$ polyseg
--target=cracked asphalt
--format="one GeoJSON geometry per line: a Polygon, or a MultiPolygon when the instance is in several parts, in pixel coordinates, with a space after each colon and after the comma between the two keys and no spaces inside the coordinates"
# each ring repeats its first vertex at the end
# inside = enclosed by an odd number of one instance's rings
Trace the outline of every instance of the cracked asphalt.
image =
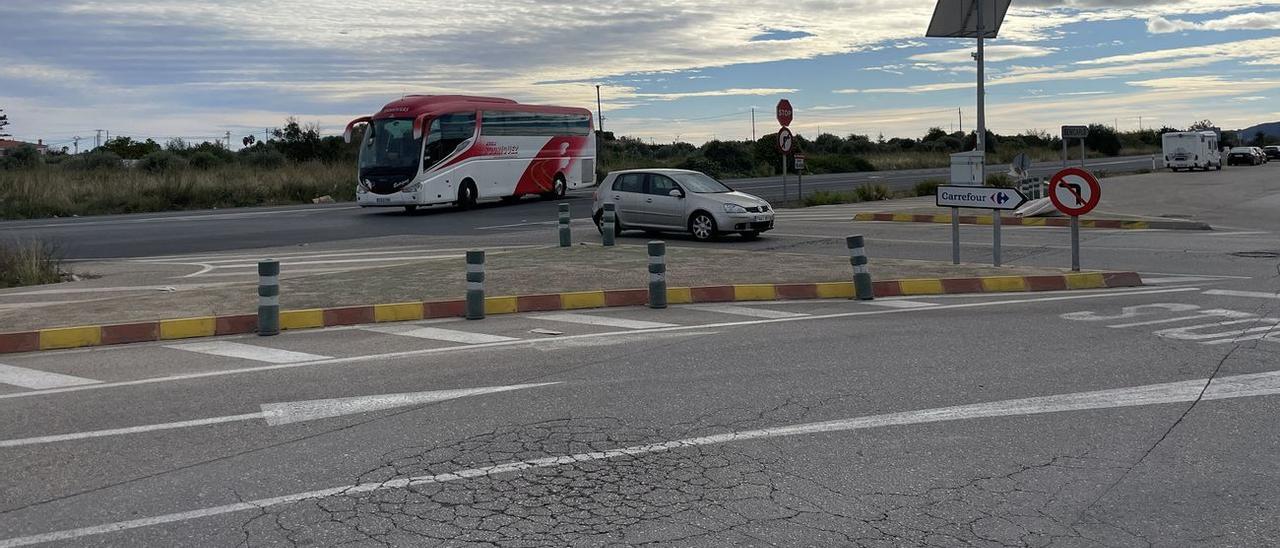
{"type": "MultiPolygon", "coordinates": [[[[487,337],[448,341],[350,328],[219,339],[223,353],[159,344],[0,357],[4,365],[102,382],[49,390],[0,385],[0,446],[6,478],[0,486],[0,546],[582,546],[1155,547],[1280,546],[1280,266],[1275,259],[1233,257],[1241,249],[1280,249],[1280,220],[1257,215],[1208,235],[1155,231],[1087,233],[1090,266],[1143,270],[1149,287],[1107,291],[751,304],[726,311],[686,306],[582,311],[588,323],[567,323],[536,314],[495,317],[479,322],[421,322],[422,327],[487,337]],[[379,406],[352,399],[485,387],[510,389],[379,406]],[[332,411],[305,420],[269,422],[262,406],[285,402],[332,411]]],[[[883,256],[946,254],[946,229],[888,223],[863,226],[883,256]]],[[[1062,261],[1059,229],[1010,229],[1006,257],[1023,265],[1062,261]]],[[[816,252],[847,226],[796,220],[789,232],[758,243],[816,252]]],[[[1259,181],[1254,203],[1280,203],[1278,182],[1259,181]]]]}

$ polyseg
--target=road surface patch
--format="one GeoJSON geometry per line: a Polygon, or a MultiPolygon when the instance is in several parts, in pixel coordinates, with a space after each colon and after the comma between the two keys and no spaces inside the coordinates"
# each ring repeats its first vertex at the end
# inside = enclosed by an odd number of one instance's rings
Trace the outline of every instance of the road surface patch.
{"type": "MultiPolygon", "coordinates": [[[[1080,227],[1093,229],[1172,230],[1213,230],[1207,223],[1188,221],[1137,221],[1118,219],[1082,219],[1080,227]]],[[[948,224],[952,222],[951,215],[884,213],[856,213],[853,220],[861,222],[899,222],[948,224]]],[[[1006,216],[1001,218],[1001,224],[1005,226],[1058,227],[1070,227],[1069,217],[1027,218],[1006,216]]],[[[972,225],[992,225],[994,221],[991,215],[960,215],[959,224],[972,225]]]]}
{"type": "Polygon", "coordinates": [[[102,382],[97,380],[7,365],[0,364],[0,384],[6,384],[18,387],[37,390],[94,384],[102,382]]]}
{"type": "Polygon", "coordinates": [[[246,500],[171,513],[0,540],[0,548],[79,539],[111,533],[244,512],[261,512],[266,508],[294,504],[305,501],[374,492],[409,489],[416,486],[466,481],[478,478],[593,462],[606,466],[613,458],[631,461],[644,455],[726,444],[814,434],[828,434],[882,428],[961,421],[1004,418],[1008,420],[1045,414],[1140,407],[1274,396],[1280,393],[1280,370],[1256,374],[1228,376],[1087,392],[1071,393],[925,409],[737,431],[568,454],[556,454],[525,460],[505,461],[472,468],[425,475],[404,475],[374,482],[348,484],[251,500],[246,500]]]}
{"type": "MultiPolygon", "coordinates": [[[[109,325],[43,329],[13,333],[0,333],[0,354],[154,341],[191,336],[217,336],[255,333],[257,328],[256,316],[251,314],[109,325]]],[[[1134,272],[1094,272],[1056,275],[988,276],[962,278],[930,278],[876,281],[873,285],[876,297],[1048,291],[1135,287],[1143,285],[1141,276],[1134,272]]],[[[281,328],[286,330],[370,324],[389,321],[456,318],[465,316],[465,302],[461,300],[365,305],[285,311],[280,312],[281,328]]],[[[854,298],[853,282],[828,282],[824,283],[750,284],[667,288],[669,304],[719,303],[761,301],[854,298]]],[[[490,297],[485,300],[486,314],[491,315],[644,305],[647,301],[647,289],[622,289],[535,295],[490,297]]]]}
{"type": "Polygon", "coordinates": [[[237,358],[260,362],[277,364],[298,363],[318,360],[329,359],[329,356],[318,355],[226,341],[212,341],[207,342],[167,345],[166,348],[215,356],[237,358]]]}
{"type": "Polygon", "coordinates": [[[373,332],[438,341],[468,344],[480,344],[518,340],[517,338],[462,331],[430,327],[423,327],[410,325],[394,326],[369,327],[362,330],[373,332]]]}

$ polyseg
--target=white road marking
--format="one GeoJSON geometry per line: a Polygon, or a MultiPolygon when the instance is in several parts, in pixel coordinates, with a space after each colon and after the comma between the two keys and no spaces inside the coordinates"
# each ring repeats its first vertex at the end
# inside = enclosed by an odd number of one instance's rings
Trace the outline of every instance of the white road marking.
{"type": "Polygon", "coordinates": [[[594,315],[565,313],[566,314],[552,314],[535,316],[535,319],[549,321],[630,329],[652,329],[677,327],[676,324],[653,322],[594,315]]]}
{"type": "Polygon", "coordinates": [[[861,303],[866,305],[879,306],[889,308],[909,309],[930,308],[935,307],[940,305],[932,303],[916,301],[891,299],[887,300],[880,300],[868,301],[861,303]]]}
{"type": "Polygon", "coordinates": [[[809,314],[796,313],[744,306],[724,305],[698,305],[686,307],[690,309],[716,313],[749,317],[764,318],[790,318],[808,316],[809,314]]]}
{"type": "Polygon", "coordinates": [[[384,481],[352,484],[124,521],[0,540],[0,548],[6,548],[73,539],[241,512],[317,499],[463,480],[585,462],[603,461],[621,457],[633,457],[688,448],[781,437],[988,418],[1029,416],[1065,412],[1147,406],[1265,396],[1280,395],[1280,371],[1149,385],[1136,387],[1054,395],[920,410],[724,433],[606,450],[554,456],[498,464],[431,475],[414,476],[384,481]]]}
{"type": "Polygon", "coordinates": [[[1236,318],[1248,318],[1256,316],[1255,314],[1222,309],[1212,309],[1210,310],[1204,310],[1195,315],[1132,323],[1113,325],[1107,326],[1111,328],[1127,328],[1156,325],[1186,321],[1201,320],[1213,317],[1236,318]]]}
{"type": "Polygon", "coordinates": [[[1196,236],[1219,237],[1243,236],[1248,235],[1259,235],[1270,234],[1269,232],[1261,231],[1243,231],[1241,232],[1219,232],[1197,233],[1196,236]]]}
{"type": "Polygon", "coordinates": [[[329,359],[325,356],[225,341],[212,341],[184,344],[165,345],[166,348],[204,354],[244,359],[275,364],[287,364],[329,359]]]}
{"type": "MultiPolygon", "coordinates": [[[[296,368],[340,365],[417,357],[441,353],[491,349],[524,345],[536,345],[573,339],[627,336],[633,335],[635,330],[574,335],[557,338],[534,338],[486,344],[425,349],[320,360],[316,361],[166,376],[83,386],[4,394],[0,394],[0,400],[49,395],[86,390],[114,388],[191,380],[205,378],[283,370],[296,368]]],[[[1123,290],[1108,292],[1073,294],[1050,297],[1035,297],[990,301],[969,302],[935,307],[927,309],[891,309],[838,313],[791,318],[764,319],[659,328],[643,331],[649,333],[717,329],[799,321],[824,320],[906,313],[924,310],[949,310],[1103,298],[1110,297],[1141,296],[1202,291],[1199,287],[1183,288],[1123,290]]]]}
{"type": "Polygon", "coordinates": [[[1221,278],[1213,277],[1189,277],[1143,277],[1143,282],[1150,285],[1172,284],[1181,283],[1195,283],[1209,281],[1221,281],[1221,278]]]}
{"type": "Polygon", "coordinates": [[[101,383],[101,381],[85,378],[19,367],[0,364],[0,384],[6,384],[36,390],[50,389],[95,384],[101,383]]]}
{"type": "Polygon", "coordinates": [[[1194,341],[1208,341],[1214,339],[1226,339],[1222,341],[1216,341],[1215,344],[1223,344],[1234,341],[1240,341],[1242,337],[1258,333],[1263,334],[1253,338],[1261,338],[1275,331],[1280,323],[1280,318],[1252,318],[1248,319],[1228,321],[1194,325],[1155,331],[1156,336],[1177,340],[1194,341]],[[1262,327],[1229,329],[1225,331],[1206,333],[1196,332],[1205,329],[1238,325],[1254,324],[1263,323],[1262,327]]]}
{"type": "Polygon", "coordinates": [[[1280,299],[1280,293],[1257,292],[1247,291],[1221,290],[1210,290],[1203,293],[1207,295],[1224,296],[1251,298],[1280,299]]]}
{"type": "Polygon", "coordinates": [[[520,340],[516,338],[428,327],[398,325],[396,326],[368,327],[361,330],[409,337],[466,344],[481,344],[520,340]]]}
{"type": "Polygon", "coordinates": [[[216,282],[218,283],[181,284],[150,286],[137,286],[103,287],[55,289],[2,293],[0,297],[52,295],[75,294],[86,294],[110,292],[157,291],[163,291],[171,288],[178,291],[223,287],[236,284],[232,282],[216,282]]]}
{"type": "Polygon", "coordinates": [[[13,447],[177,429],[258,419],[264,419],[269,426],[277,426],[295,423],[443,401],[478,395],[511,391],[559,384],[559,382],[543,383],[420,392],[263,404],[260,412],[174,422],[9,440],[0,440],[0,447],[13,447]]]}

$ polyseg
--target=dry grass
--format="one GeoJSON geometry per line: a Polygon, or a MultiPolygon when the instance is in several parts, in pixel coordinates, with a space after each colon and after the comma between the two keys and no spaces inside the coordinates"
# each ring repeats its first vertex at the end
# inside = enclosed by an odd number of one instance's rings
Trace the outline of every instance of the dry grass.
{"type": "Polygon", "coordinates": [[[206,171],[189,169],[160,173],[151,173],[134,169],[102,169],[83,171],[47,166],[34,169],[0,171],[0,218],[26,218],[158,211],[304,203],[322,195],[329,195],[340,202],[354,200],[355,175],[353,167],[311,162],[264,170],[238,165],[228,165],[206,171]]]}
{"type": "Polygon", "coordinates": [[[0,288],[57,283],[63,281],[67,275],[63,270],[61,256],[56,246],[41,241],[13,241],[0,245],[0,288]]]}
{"type": "MultiPolygon", "coordinates": [[[[892,153],[870,153],[863,157],[869,161],[880,171],[894,170],[945,168],[950,165],[950,153],[942,152],[904,151],[892,153]]],[[[1027,153],[1033,162],[1048,162],[1061,160],[1061,150],[1045,148],[1034,148],[1024,150],[1000,149],[997,153],[989,154],[988,164],[1007,164],[1020,153],[1027,153]]],[[[1159,147],[1149,146],[1136,148],[1127,148],[1120,151],[1119,156],[1154,154],[1159,151],[1159,147]]],[[[1079,159],[1079,149],[1076,145],[1069,150],[1069,158],[1079,159]]],[[[1089,158],[1106,158],[1109,156],[1089,150],[1089,158]]]]}

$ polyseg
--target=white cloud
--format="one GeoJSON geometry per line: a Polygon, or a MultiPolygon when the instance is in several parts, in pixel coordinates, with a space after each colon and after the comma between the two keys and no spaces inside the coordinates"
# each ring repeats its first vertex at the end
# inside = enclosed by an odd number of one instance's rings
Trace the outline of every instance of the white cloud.
{"type": "Polygon", "coordinates": [[[780,95],[798,92],[798,89],[790,88],[730,88],[730,89],[688,92],[654,93],[634,93],[630,95],[636,98],[669,101],[691,98],[735,96],[763,96],[780,95]]]}
{"type": "MultiPolygon", "coordinates": [[[[1023,45],[992,45],[984,48],[985,57],[988,62],[1002,62],[1016,59],[1048,56],[1058,51],[1058,48],[1023,45]]],[[[938,52],[913,55],[909,59],[913,61],[928,63],[958,64],[975,62],[971,55],[976,51],[973,47],[956,49],[938,52]]]]}
{"type": "Polygon", "coordinates": [[[1202,22],[1194,22],[1182,20],[1172,20],[1159,16],[1151,17],[1147,22],[1148,33],[1157,34],[1194,30],[1217,31],[1242,30],[1275,30],[1280,29],[1280,10],[1272,12],[1254,12],[1230,15],[1219,19],[1215,19],[1202,22]]]}

